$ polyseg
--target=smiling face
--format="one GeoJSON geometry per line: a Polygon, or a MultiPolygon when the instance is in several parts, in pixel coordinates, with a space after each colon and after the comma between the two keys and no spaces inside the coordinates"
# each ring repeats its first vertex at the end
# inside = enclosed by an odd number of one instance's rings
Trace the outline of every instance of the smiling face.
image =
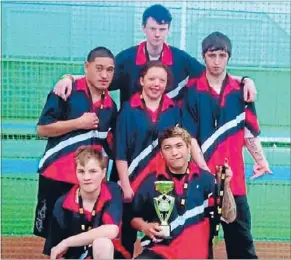
{"type": "Polygon", "coordinates": [[[104,178],[106,173],[106,169],[102,169],[100,162],[96,159],[92,157],[91,157],[82,165],[77,161],[76,173],[80,188],[81,191],[88,194],[92,193],[99,189],[104,178]]]}
{"type": "Polygon", "coordinates": [[[156,100],[160,99],[165,91],[167,84],[168,76],[167,72],[164,68],[160,67],[152,67],[147,70],[146,74],[142,77],[140,77],[140,84],[142,87],[142,92],[143,96],[147,96],[148,98],[152,100],[156,100]]]}
{"type": "Polygon", "coordinates": [[[96,57],[93,62],[87,61],[85,64],[85,72],[87,81],[89,85],[97,89],[102,91],[108,89],[108,88],[112,81],[114,72],[114,61],[112,58],[108,57],[96,57]]]}
{"type": "Polygon", "coordinates": [[[183,137],[175,136],[177,137],[172,137],[164,139],[161,144],[161,152],[164,159],[171,172],[176,173],[180,173],[184,172],[188,165],[188,160],[190,152],[190,148],[182,138],[183,137]]]}

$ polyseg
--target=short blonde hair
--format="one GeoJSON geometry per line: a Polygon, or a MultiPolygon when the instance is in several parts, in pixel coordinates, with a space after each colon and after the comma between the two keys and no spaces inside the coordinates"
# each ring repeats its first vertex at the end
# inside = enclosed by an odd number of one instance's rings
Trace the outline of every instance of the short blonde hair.
{"type": "Polygon", "coordinates": [[[84,167],[86,163],[92,158],[99,162],[101,169],[103,169],[106,167],[104,158],[101,152],[92,146],[88,146],[82,146],[77,149],[75,153],[75,159],[76,165],[79,164],[84,167]]]}
{"type": "Polygon", "coordinates": [[[191,135],[188,133],[189,132],[178,125],[175,125],[177,126],[167,128],[160,134],[158,139],[160,148],[164,140],[169,138],[176,137],[181,137],[181,139],[185,142],[188,147],[189,145],[190,147],[192,138],[191,135]]]}

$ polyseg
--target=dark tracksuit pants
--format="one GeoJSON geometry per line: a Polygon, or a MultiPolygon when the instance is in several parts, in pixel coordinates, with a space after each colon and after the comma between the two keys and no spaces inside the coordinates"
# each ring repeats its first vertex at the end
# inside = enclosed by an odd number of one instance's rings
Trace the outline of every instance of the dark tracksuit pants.
{"type": "MultiPolygon", "coordinates": [[[[228,224],[222,221],[222,225],[224,233],[224,238],[226,247],[227,257],[229,259],[256,259],[258,258],[256,254],[253,239],[251,233],[251,216],[249,206],[247,201],[247,197],[245,196],[234,196],[237,208],[237,216],[236,220],[232,223],[228,224]]],[[[210,246],[209,258],[212,259],[213,255],[212,243],[211,241],[210,246]]]]}

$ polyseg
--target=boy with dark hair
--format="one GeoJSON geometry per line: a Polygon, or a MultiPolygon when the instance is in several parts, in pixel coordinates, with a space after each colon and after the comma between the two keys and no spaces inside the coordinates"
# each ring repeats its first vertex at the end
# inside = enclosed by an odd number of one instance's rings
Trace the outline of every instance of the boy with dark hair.
{"type": "MultiPolygon", "coordinates": [[[[200,169],[192,162],[188,162],[190,154],[191,140],[190,134],[185,130],[177,126],[168,128],[161,133],[159,137],[159,143],[163,160],[152,170],[152,174],[145,179],[137,192],[133,202],[133,210],[134,216],[131,222],[132,226],[145,234],[141,244],[144,250],[136,259],[192,259],[196,258],[205,260],[208,256],[210,234],[209,207],[213,205],[213,196],[215,192],[215,179],[212,174],[204,170],[200,169]]],[[[222,217],[227,221],[232,222],[236,216],[236,207],[230,190],[229,183],[232,173],[230,168],[225,164],[225,173],[224,194],[222,206],[222,217]]]]}
{"type": "MultiPolygon", "coordinates": [[[[113,81],[110,90],[120,90],[120,104],[129,100],[131,96],[139,90],[138,81],[139,71],[146,62],[150,60],[160,60],[171,69],[174,76],[174,81],[172,87],[167,90],[167,95],[176,101],[181,101],[184,89],[190,77],[192,82],[199,78],[205,70],[204,66],[186,52],[170,45],[166,44],[166,40],[172,20],[171,12],[164,5],[156,4],[147,8],[144,12],[142,18],[142,30],[146,36],[146,40],[136,46],[131,47],[120,52],[116,57],[116,69],[113,81]]],[[[70,95],[72,81],[80,76],[69,75],[58,83],[57,82],[54,92],[65,99],[70,95]]],[[[253,101],[256,94],[253,82],[249,79],[245,79],[246,83],[245,94],[245,100],[249,101],[253,101]]],[[[238,81],[242,77],[236,77],[238,81]]]]}
{"type": "Polygon", "coordinates": [[[68,194],[61,196],[57,201],[54,208],[53,215],[48,236],[45,243],[44,254],[50,255],[51,259],[67,258],[72,259],[86,259],[90,258],[99,259],[113,259],[114,253],[114,245],[113,240],[118,236],[121,223],[122,211],[122,196],[121,191],[117,184],[103,181],[106,174],[106,161],[102,153],[91,146],[83,146],[78,148],[75,154],[75,159],[76,167],[75,171],[78,184],[71,189],[68,194]]]}
{"type": "Polygon", "coordinates": [[[246,188],[244,168],[243,149],[245,144],[255,161],[254,171],[255,177],[271,172],[267,161],[264,155],[261,143],[258,137],[260,131],[254,103],[245,103],[243,96],[242,86],[228,74],[226,72],[226,67],[231,55],[231,41],[227,36],[219,32],[214,32],[206,37],[202,43],[202,55],[206,65],[206,73],[194,84],[188,88],[184,98],[182,113],[183,121],[183,125],[199,143],[205,159],[210,170],[214,173],[216,165],[223,163],[224,158],[228,158],[229,164],[233,171],[233,177],[230,184],[232,192],[234,196],[239,214],[234,222],[229,224],[222,222],[228,258],[239,258],[244,259],[253,258],[257,258],[251,233],[251,220],[249,207],[246,195],[246,188]]]}
{"type": "Polygon", "coordinates": [[[108,88],[112,80],[115,66],[114,57],[110,50],[104,47],[97,47],[89,52],[87,59],[84,65],[85,77],[81,78],[74,82],[72,94],[66,102],[51,91],[48,96],[37,126],[37,131],[40,136],[48,137],[48,140],[45,152],[39,163],[39,179],[38,202],[36,210],[34,229],[34,234],[42,237],[46,237],[53,207],[57,198],[67,192],[77,182],[75,174],[71,174],[75,171],[74,160],[74,153],[79,146],[84,145],[91,145],[109,155],[111,155],[111,130],[114,126],[117,113],[116,105],[109,94],[108,88]]]}

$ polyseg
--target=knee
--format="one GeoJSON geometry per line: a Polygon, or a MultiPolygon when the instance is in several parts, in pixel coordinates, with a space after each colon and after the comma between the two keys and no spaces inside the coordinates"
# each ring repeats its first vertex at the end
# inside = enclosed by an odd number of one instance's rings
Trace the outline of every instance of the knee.
{"type": "Polygon", "coordinates": [[[106,238],[96,238],[93,242],[93,251],[97,253],[98,254],[102,253],[103,254],[110,254],[114,251],[114,247],[112,241],[110,239],[106,238]]]}

